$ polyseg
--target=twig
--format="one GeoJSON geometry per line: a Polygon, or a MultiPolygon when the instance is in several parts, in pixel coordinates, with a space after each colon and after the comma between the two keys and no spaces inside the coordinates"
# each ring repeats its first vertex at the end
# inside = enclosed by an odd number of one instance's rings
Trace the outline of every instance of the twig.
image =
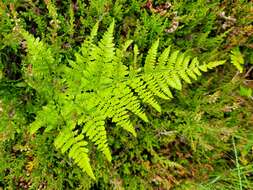
{"type": "Polygon", "coordinates": [[[246,71],[245,78],[249,76],[250,72],[253,70],[253,66],[251,66],[247,72],[246,71]]]}
{"type": "Polygon", "coordinates": [[[234,136],[232,139],[234,150],[236,161],[237,172],[239,180],[239,189],[242,190],[242,183],[241,176],[240,167],[237,154],[237,150],[235,145],[234,136]]]}
{"type": "Polygon", "coordinates": [[[236,79],[239,74],[240,76],[240,72],[238,70],[235,75],[232,79],[231,81],[234,82],[236,79]]]}

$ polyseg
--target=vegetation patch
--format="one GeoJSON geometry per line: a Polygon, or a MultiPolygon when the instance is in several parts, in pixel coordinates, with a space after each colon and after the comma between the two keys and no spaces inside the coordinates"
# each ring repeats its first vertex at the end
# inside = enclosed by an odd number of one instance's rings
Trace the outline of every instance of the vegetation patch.
{"type": "Polygon", "coordinates": [[[66,1],[50,0],[35,1],[29,0],[13,1],[7,0],[0,3],[0,189],[178,189],[182,190],[195,189],[253,189],[253,138],[252,131],[253,117],[252,92],[253,46],[252,17],[252,2],[244,0],[232,1],[210,1],[198,0],[194,1],[110,0],[70,0],[66,1]]]}

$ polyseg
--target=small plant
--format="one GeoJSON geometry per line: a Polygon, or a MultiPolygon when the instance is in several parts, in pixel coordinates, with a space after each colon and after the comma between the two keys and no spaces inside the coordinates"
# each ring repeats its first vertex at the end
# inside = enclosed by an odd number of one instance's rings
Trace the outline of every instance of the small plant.
{"type": "MultiPolygon", "coordinates": [[[[27,42],[28,58],[30,70],[26,69],[27,81],[31,85],[40,93],[51,97],[41,111],[38,112],[36,119],[31,125],[30,130],[32,134],[44,127],[46,132],[56,129],[61,130],[54,144],[63,153],[68,152],[69,157],[91,177],[95,179],[94,175],[91,168],[88,153],[90,149],[88,145],[89,141],[93,142],[106,157],[110,162],[112,158],[107,142],[106,123],[109,120],[136,136],[136,131],[130,120],[130,112],[136,115],[146,122],[149,122],[142,107],[143,103],[149,105],[159,112],[161,112],[161,108],[156,99],[156,97],[169,100],[173,97],[170,88],[182,90],[182,81],[190,83],[204,72],[217,66],[225,63],[225,61],[217,61],[200,64],[198,60],[178,51],[171,51],[171,47],[166,48],[158,57],[158,52],[159,40],[156,41],[149,50],[145,59],[144,67],[136,68],[136,63],[131,64],[129,68],[124,65],[125,53],[132,41],[127,41],[122,48],[116,48],[113,42],[114,21],[112,22],[108,30],[96,45],[95,40],[98,29],[98,22],[93,28],[90,35],[81,46],[80,51],[75,54],[76,60],[74,61],[70,60],[68,65],[57,66],[52,52],[45,44],[26,32],[22,32],[27,42]],[[59,71],[56,75],[60,76],[58,79],[51,77],[53,71],[59,71]],[[54,88],[57,84],[61,88],[54,88]],[[46,84],[44,86],[37,84],[46,84]]],[[[138,52],[137,48],[135,45],[134,61],[135,63],[138,52]]]]}

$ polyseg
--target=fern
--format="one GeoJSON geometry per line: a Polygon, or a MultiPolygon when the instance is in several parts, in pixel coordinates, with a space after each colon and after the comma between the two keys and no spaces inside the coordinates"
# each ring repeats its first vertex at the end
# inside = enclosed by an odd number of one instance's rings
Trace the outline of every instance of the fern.
{"type": "Polygon", "coordinates": [[[234,66],[238,69],[241,74],[243,71],[244,60],[243,56],[240,51],[239,48],[236,48],[232,50],[230,56],[231,61],[234,66]]]}
{"type": "MultiPolygon", "coordinates": [[[[62,153],[68,152],[69,157],[92,178],[95,179],[90,163],[89,156],[88,142],[94,143],[99,151],[103,153],[109,162],[112,158],[107,140],[106,121],[110,120],[120,127],[129,132],[134,136],[137,135],[134,127],[130,119],[130,114],[135,114],[144,121],[148,123],[148,119],[141,105],[148,104],[159,112],[161,112],[161,108],[156,98],[169,99],[173,98],[171,89],[181,90],[183,81],[190,83],[204,72],[217,66],[224,64],[225,61],[217,61],[208,63],[200,64],[198,60],[178,51],[172,51],[170,47],[166,48],[161,54],[158,52],[159,44],[159,39],[154,43],[147,54],[143,68],[136,68],[137,57],[138,53],[138,46],[134,47],[134,58],[133,63],[130,69],[124,65],[124,57],[126,49],[133,42],[129,41],[121,48],[116,48],[113,42],[114,23],[113,21],[107,31],[99,42],[95,44],[95,39],[98,29],[98,22],[93,28],[90,36],[85,40],[80,49],[75,55],[75,60],[69,60],[69,66],[61,66],[62,75],[61,83],[64,88],[62,91],[55,90],[54,97],[54,101],[49,102],[42,111],[38,112],[36,120],[31,124],[31,133],[34,133],[42,127],[46,127],[46,131],[60,128],[60,132],[58,136],[55,140],[55,146],[62,151],[62,153]]],[[[30,57],[37,56],[39,52],[43,50],[43,43],[36,40],[30,40],[31,36],[24,33],[30,47],[33,42],[42,49],[36,52],[34,48],[30,48],[30,57]]],[[[50,67],[52,61],[49,56],[46,67],[50,67]]]]}

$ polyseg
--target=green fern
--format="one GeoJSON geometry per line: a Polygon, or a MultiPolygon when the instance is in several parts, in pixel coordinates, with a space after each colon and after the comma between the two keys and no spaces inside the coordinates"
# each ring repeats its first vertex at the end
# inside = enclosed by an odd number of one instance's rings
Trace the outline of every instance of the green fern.
{"type": "Polygon", "coordinates": [[[22,35],[26,41],[24,44],[27,48],[28,55],[27,55],[23,69],[24,73],[25,73],[24,77],[27,83],[32,87],[37,90],[37,92],[41,95],[47,96],[52,98],[52,90],[49,91],[48,89],[53,86],[53,81],[52,72],[56,70],[57,65],[55,61],[54,55],[50,47],[44,43],[38,38],[35,39],[34,36],[23,30],[20,31],[22,35]]]}
{"type": "Polygon", "coordinates": [[[231,61],[234,66],[238,69],[241,74],[243,71],[244,60],[243,56],[240,51],[239,48],[236,48],[232,50],[230,56],[231,61]]]}
{"type": "MultiPolygon", "coordinates": [[[[87,144],[91,142],[95,144],[98,150],[104,154],[108,161],[112,159],[107,140],[106,125],[106,121],[110,120],[120,127],[136,136],[135,128],[131,122],[130,117],[131,113],[136,115],[146,122],[149,122],[142,107],[143,104],[148,104],[159,112],[161,112],[161,108],[156,98],[169,99],[173,98],[171,88],[181,90],[183,81],[191,83],[192,79],[196,80],[201,73],[220,65],[224,64],[225,61],[216,61],[205,64],[200,64],[196,57],[192,59],[184,53],[177,50],[172,52],[170,47],[166,48],[159,56],[158,50],[159,44],[159,39],[154,43],[148,52],[145,60],[145,64],[143,68],[136,68],[138,48],[136,45],[134,51],[133,67],[128,68],[123,62],[126,49],[133,42],[128,40],[122,48],[116,48],[113,42],[114,21],[113,21],[107,31],[99,42],[95,43],[94,38],[96,37],[98,29],[98,22],[93,28],[90,36],[82,45],[79,52],[75,54],[75,61],[69,60],[69,66],[61,66],[61,72],[62,76],[61,83],[64,88],[62,91],[55,90],[54,95],[54,101],[45,106],[42,111],[38,112],[36,120],[31,125],[31,133],[35,133],[40,127],[45,127],[47,131],[60,128],[60,132],[55,141],[55,146],[62,151],[62,153],[68,152],[69,157],[92,178],[95,179],[89,160],[87,144]]],[[[34,41],[43,51],[44,44],[35,40],[30,40],[31,35],[24,34],[30,47],[34,41]]],[[[28,48],[30,57],[37,56],[39,52],[36,52],[34,48],[28,48]]],[[[50,59],[45,66],[50,67],[52,60],[50,59]]]]}

